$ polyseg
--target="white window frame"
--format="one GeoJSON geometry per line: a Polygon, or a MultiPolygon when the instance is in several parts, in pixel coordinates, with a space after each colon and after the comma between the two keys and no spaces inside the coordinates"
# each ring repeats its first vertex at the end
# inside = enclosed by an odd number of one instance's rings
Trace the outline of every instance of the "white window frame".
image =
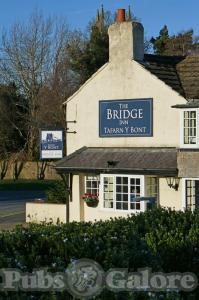
{"type": "MultiPolygon", "coordinates": [[[[182,209],[184,212],[187,208],[186,205],[186,182],[187,180],[194,181],[199,181],[199,178],[182,178],[182,192],[183,190],[182,195],[182,209]]],[[[192,211],[194,211],[193,208],[192,211]]]]}
{"type": "MultiPolygon", "coordinates": [[[[99,198],[100,210],[112,212],[128,213],[130,212],[131,213],[142,212],[142,210],[141,206],[139,210],[133,209],[124,210],[122,209],[116,209],[116,177],[128,177],[128,180],[132,179],[130,178],[140,179],[140,197],[144,197],[145,191],[145,176],[143,175],[137,175],[119,174],[101,174],[100,177],[99,194],[99,198]],[[113,177],[113,208],[104,208],[104,200],[103,196],[104,196],[103,184],[105,176],[106,177],[113,177]]],[[[128,183],[128,205],[130,205],[130,186],[128,183]]]]}
{"type": "Polygon", "coordinates": [[[186,108],[188,109],[183,109],[181,110],[180,119],[180,147],[182,148],[191,149],[195,148],[199,148],[199,109],[195,108],[186,108]],[[186,112],[187,111],[195,111],[196,113],[196,144],[185,144],[184,141],[184,112],[186,112]]]}
{"type": "MultiPolygon", "coordinates": [[[[91,181],[96,181],[98,182],[98,186],[96,190],[98,190],[98,193],[97,193],[99,196],[100,183],[100,175],[98,174],[88,174],[84,176],[84,189],[86,194],[87,192],[87,182],[89,181],[93,182],[91,181]],[[93,177],[98,177],[99,179],[97,180],[91,179],[93,180],[87,180],[87,177],[91,177],[95,178],[93,177]]],[[[89,188],[92,189],[92,188],[93,187],[89,188]]]]}

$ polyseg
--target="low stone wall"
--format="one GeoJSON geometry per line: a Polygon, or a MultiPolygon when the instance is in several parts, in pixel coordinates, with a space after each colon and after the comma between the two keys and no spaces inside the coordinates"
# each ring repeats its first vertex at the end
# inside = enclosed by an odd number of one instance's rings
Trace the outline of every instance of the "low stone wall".
{"type": "MultiPolygon", "coordinates": [[[[42,163],[41,162],[37,162],[27,161],[28,162],[23,162],[22,167],[22,169],[19,176],[19,179],[38,179],[38,176],[40,172],[41,165],[42,163]]],[[[52,180],[56,179],[60,179],[60,176],[57,174],[55,169],[54,168],[54,164],[52,163],[48,163],[45,172],[45,179],[52,180]]],[[[4,179],[10,179],[10,180],[14,179],[14,165],[16,165],[12,162],[9,162],[7,171],[5,176],[4,179]]],[[[22,163],[20,162],[18,162],[18,165],[22,163]]],[[[2,164],[2,161],[0,161],[0,164],[2,164]]]]}
{"type": "Polygon", "coordinates": [[[43,223],[43,222],[47,223],[51,223],[55,224],[60,223],[66,223],[66,205],[64,204],[60,204],[40,203],[26,203],[26,222],[29,223],[43,223]]]}

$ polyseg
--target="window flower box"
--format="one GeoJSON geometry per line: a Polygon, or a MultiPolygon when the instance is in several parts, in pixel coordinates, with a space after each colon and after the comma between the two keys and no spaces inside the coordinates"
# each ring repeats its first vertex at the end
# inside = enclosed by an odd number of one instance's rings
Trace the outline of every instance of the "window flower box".
{"type": "Polygon", "coordinates": [[[87,205],[87,206],[92,207],[97,207],[99,202],[98,195],[95,194],[85,193],[82,198],[87,205]]]}

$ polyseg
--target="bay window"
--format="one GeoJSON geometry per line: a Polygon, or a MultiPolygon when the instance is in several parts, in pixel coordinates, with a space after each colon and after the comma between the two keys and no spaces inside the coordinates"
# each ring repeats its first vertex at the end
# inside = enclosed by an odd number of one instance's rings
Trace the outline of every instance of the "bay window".
{"type": "Polygon", "coordinates": [[[85,193],[96,195],[99,195],[99,199],[101,204],[101,208],[114,211],[142,211],[140,197],[146,197],[158,199],[158,178],[154,176],[132,175],[108,174],[102,174],[100,175],[89,175],[85,176],[85,193]]]}
{"type": "Polygon", "coordinates": [[[113,175],[101,174],[101,194],[100,192],[101,199],[101,203],[104,203],[102,208],[107,209],[118,211],[140,210],[140,202],[138,198],[144,196],[144,176],[122,175],[113,175]]]}

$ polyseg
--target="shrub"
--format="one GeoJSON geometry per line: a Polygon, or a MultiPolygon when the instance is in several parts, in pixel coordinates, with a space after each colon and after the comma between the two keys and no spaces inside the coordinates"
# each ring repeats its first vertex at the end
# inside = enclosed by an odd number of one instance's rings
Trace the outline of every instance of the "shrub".
{"type": "Polygon", "coordinates": [[[53,184],[53,186],[47,190],[47,200],[45,200],[49,203],[61,203],[66,204],[67,199],[69,196],[69,195],[66,184],[63,180],[60,180],[53,184]]]}
{"type": "MultiPolygon", "coordinates": [[[[35,268],[46,268],[50,271],[59,271],[63,272],[71,261],[83,258],[89,258],[98,262],[106,272],[109,268],[128,268],[131,272],[143,267],[150,267],[153,271],[170,272],[194,272],[199,278],[199,212],[178,212],[160,209],[157,209],[126,218],[121,218],[93,223],[77,223],[75,222],[63,225],[41,225],[31,224],[28,228],[18,227],[12,232],[7,231],[0,233],[0,268],[18,268],[25,272],[30,272],[35,268]]],[[[199,299],[199,294],[198,289],[191,293],[168,293],[154,294],[153,297],[145,293],[123,293],[115,294],[109,291],[104,291],[98,299],[138,299],[142,300],[155,299],[171,300],[194,299],[199,299]]],[[[9,293],[9,299],[74,299],[68,295],[66,291],[64,292],[55,294],[51,293],[47,294],[23,293],[9,293]]],[[[0,293],[0,299],[7,299],[5,293],[0,293]]]]}

